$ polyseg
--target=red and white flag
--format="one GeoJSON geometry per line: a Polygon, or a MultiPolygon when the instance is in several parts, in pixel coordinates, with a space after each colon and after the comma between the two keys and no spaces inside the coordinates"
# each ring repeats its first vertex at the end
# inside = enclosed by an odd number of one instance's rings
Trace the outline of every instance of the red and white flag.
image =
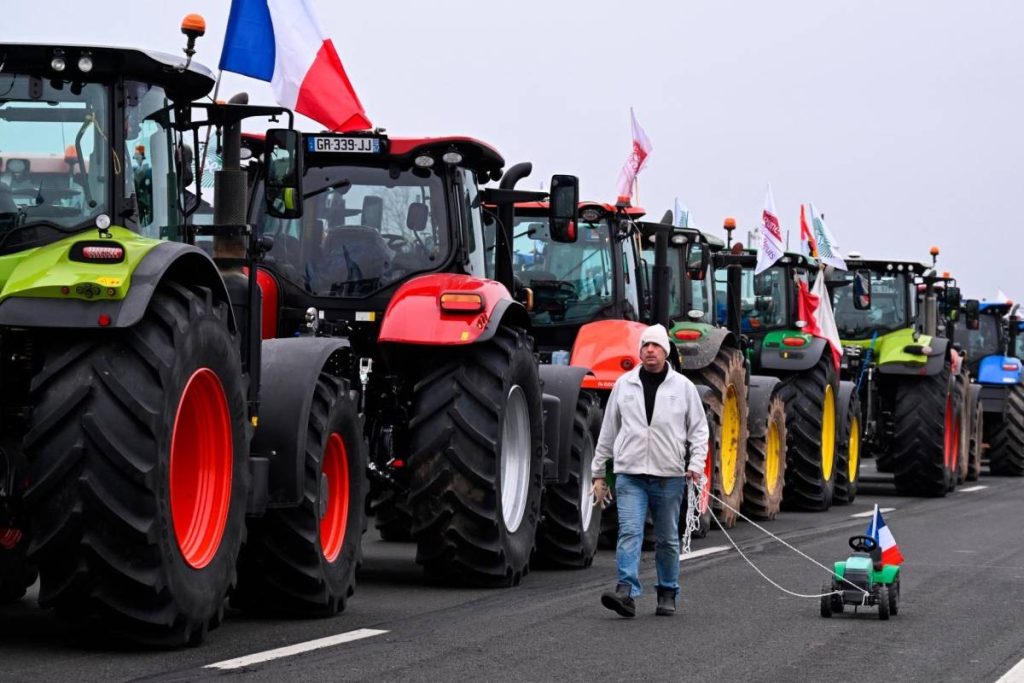
{"type": "Polygon", "coordinates": [[[757,261],[754,271],[755,275],[761,273],[781,258],[784,252],[781,229],[777,214],[771,185],[768,183],[762,218],[760,244],[758,248],[757,261]]]}
{"type": "Polygon", "coordinates": [[[653,147],[647,135],[638,122],[631,107],[630,111],[632,130],[632,151],[623,166],[619,174],[617,196],[633,196],[634,185],[636,177],[646,164],[647,159],[653,147]]]}
{"type": "Polygon", "coordinates": [[[905,561],[891,532],[882,517],[878,504],[875,504],[873,517],[868,527],[866,535],[871,536],[880,547],[882,555],[882,560],[883,564],[894,565],[900,565],[905,561]]]}
{"type": "Polygon", "coordinates": [[[801,204],[800,209],[800,231],[801,253],[805,255],[814,258],[818,258],[818,250],[814,235],[807,221],[805,210],[805,205],[801,204]]]}
{"type": "Polygon", "coordinates": [[[842,355],[842,346],[827,290],[825,286],[825,277],[823,267],[819,272],[812,287],[808,290],[806,282],[802,280],[798,280],[798,317],[807,324],[802,331],[825,340],[829,345],[836,371],[839,372],[842,355]]]}

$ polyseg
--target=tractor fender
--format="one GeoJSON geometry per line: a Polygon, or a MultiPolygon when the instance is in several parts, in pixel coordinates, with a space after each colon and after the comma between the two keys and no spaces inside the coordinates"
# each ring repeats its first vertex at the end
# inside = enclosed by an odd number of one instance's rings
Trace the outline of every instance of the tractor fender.
{"type": "Polygon", "coordinates": [[[546,416],[544,439],[545,445],[544,478],[545,482],[563,484],[569,482],[572,437],[577,403],[581,391],[583,379],[588,373],[587,368],[559,365],[539,365],[545,408],[553,404],[549,396],[557,399],[557,420],[549,420],[546,416]]]}
{"type": "Polygon", "coordinates": [[[878,365],[879,373],[884,374],[928,376],[939,374],[942,370],[945,364],[949,347],[949,340],[941,337],[931,337],[929,344],[932,348],[932,352],[924,365],[915,364],[911,365],[897,362],[878,365]]]}
{"type": "Polygon", "coordinates": [[[899,577],[900,569],[899,565],[888,565],[883,565],[881,570],[877,572],[876,577],[879,582],[887,585],[895,582],[899,577]]]}
{"type": "Polygon", "coordinates": [[[506,288],[498,282],[461,274],[435,273],[414,278],[398,288],[385,311],[378,339],[381,343],[395,343],[450,346],[466,345],[490,339],[502,324],[529,329],[529,317],[524,307],[514,300],[506,288]],[[466,312],[445,312],[440,309],[440,296],[445,293],[476,294],[482,298],[483,309],[466,312]]]}
{"type": "Polygon", "coordinates": [[[317,381],[322,371],[342,379],[343,361],[349,347],[348,339],[325,337],[297,337],[262,341],[262,348],[259,423],[256,429],[251,448],[253,455],[269,459],[267,507],[287,507],[299,504],[303,493],[305,454],[309,414],[317,381]]]}
{"type": "Polygon", "coordinates": [[[570,357],[570,365],[590,369],[593,374],[586,377],[583,386],[589,389],[610,390],[618,378],[639,364],[639,342],[648,325],[639,322],[622,320],[601,320],[583,325],[577,335],[570,357]]]}
{"type": "Polygon", "coordinates": [[[777,377],[758,375],[751,375],[747,393],[748,401],[748,432],[750,438],[763,437],[767,428],[767,419],[771,400],[777,388],[781,384],[781,380],[777,377]]]}
{"type": "Polygon", "coordinates": [[[818,337],[812,337],[806,346],[798,347],[768,347],[761,343],[759,369],[768,370],[777,370],[789,372],[798,372],[811,369],[818,363],[823,353],[829,352],[826,340],[818,337]]]}
{"type": "MultiPolygon", "coordinates": [[[[43,298],[13,295],[0,302],[0,326],[10,326],[48,328],[99,328],[99,316],[109,316],[108,328],[124,328],[133,326],[142,319],[157,288],[165,279],[209,288],[215,300],[231,303],[221,273],[211,258],[199,248],[184,243],[164,241],[155,245],[144,255],[131,275],[130,284],[126,296],[120,300],[95,300],[43,298]]],[[[232,333],[238,330],[229,304],[229,325],[232,333]]]]}
{"type": "Polygon", "coordinates": [[[700,339],[692,341],[682,341],[677,338],[672,339],[679,353],[681,366],[683,371],[703,369],[713,362],[722,346],[727,343],[731,346],[736,346],[735,336],[728,329],[703,325],[688,326],[674,326],[673,333],[682,329],[700,329],[703,333],[700,339]]]}

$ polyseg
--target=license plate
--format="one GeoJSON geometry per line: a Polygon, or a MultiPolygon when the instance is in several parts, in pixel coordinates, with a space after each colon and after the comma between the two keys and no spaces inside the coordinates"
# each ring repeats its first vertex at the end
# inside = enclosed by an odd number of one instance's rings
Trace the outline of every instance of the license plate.
{"type": "Polygon", "coordinates": [[[367,137],[333,137],[312,137],[308,139],[308,151],[324,153],[361,153],[376,154],[381,152],[380,139],[367,137]]]}

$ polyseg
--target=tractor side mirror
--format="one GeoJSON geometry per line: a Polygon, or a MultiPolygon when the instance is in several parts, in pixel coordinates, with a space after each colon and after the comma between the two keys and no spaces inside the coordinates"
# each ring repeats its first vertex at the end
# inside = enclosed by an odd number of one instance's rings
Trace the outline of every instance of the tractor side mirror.
{"type": "Polygon", "coordinates": [[[579,193],[578,177],[569,175],[552,175],[549,194],[549,228],[551,238],[557,242],[569,243],[577,241],[577,232],[579,193]]]}
{"type": "Polygon", "coordinates": [[[871,308],[871,272],[868,270],[858,270],[854,272],[853,283],[853,301],[855,310],[866,310],[871,308]]]}
{"type": "Polygon", "coordinates": [[[710,251],[705,244],[691,242],[687,245],[686,260],[686,271],[689,278],[693,280],[704,280],[710,263],[710,251]]]}
{"type": "Polygon", "coordinates": [[[980,328],[980,305],[977,299],[966,300],[964,304],[964,310],[967,330],[976,330],[980,328]]]}
{"type": "Polygon", "coordinates": [[[301,137],[299,132],[291,129],[272,129],[267,131],[264,156],[264,166],[266,175],[265,188],[266,211],[271,216],[284,219],[294,219],[302,216],[303,204],[302,182],[303,172],[301,137]]]}
{"type": "Polygon", "coordinates": [[[946,309],[949,312],[959,311],[961,304],[961,292],[958,286],[947,286],[945,289],[945,297],[944,301],[946,309]]]}

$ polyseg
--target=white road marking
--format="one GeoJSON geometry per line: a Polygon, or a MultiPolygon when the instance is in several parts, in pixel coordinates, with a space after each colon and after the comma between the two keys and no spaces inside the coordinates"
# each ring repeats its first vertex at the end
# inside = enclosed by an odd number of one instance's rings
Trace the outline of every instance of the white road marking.
{"type": "MultiPolygon", "coordinates": [[[[871,517],[874,513],[873,509],[866,512],[858,513],[850,515],[851,518],[864,518],[871,517]]],[[[896,509],[892,507],[884,507],[879,509],[879,513],[885,513],[890,512],[896,509]]]]}
{"type": "Polygon", "coordinates": [[[730,549],[730,546],[714,546],[694,551],[680,556],[680,562],[726,551],[730,549]]]}
{"type": "Polygon", "coordinates": [[[996,683],[1020,683],[1024,682],[1024,659],[1023,659],[996,681],[996,683]]]}
{"type": "Polygon", "coordinates": [[[387,633],[387,630],[365,629],[360,629],[349,632],[296,644],[207,665],[203,668],[227,670],[236,669],[294,655],[387,633]]]}
{"type": "Polygon", "coordinates": [[[982,490],[988,488],[987,485],[977,485],[964,488],[959,488],[960,492],[972,492],[982,490]]]}

